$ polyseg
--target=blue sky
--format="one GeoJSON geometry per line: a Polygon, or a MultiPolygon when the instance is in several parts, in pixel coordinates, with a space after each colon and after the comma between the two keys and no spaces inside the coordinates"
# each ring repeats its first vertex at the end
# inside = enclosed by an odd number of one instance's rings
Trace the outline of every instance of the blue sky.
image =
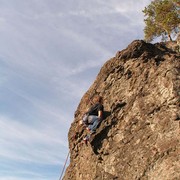
{"type": "Polygon", "coordinates": [[[118,50],[126,48],[129,43],[136,39],[144,39],[143,30],[144,26],[142,9],[151,2],[148,0],[141,0],[137,1],[131,0],[126,1],[118,0],[92,0],[90,1],[80,0],[0,0],[0,109],[0,180],[58,180],[68,151],[68,141],[67,134],[80,99],[93,82],[102,65],[110,58],[114,56],[118,50]]]}

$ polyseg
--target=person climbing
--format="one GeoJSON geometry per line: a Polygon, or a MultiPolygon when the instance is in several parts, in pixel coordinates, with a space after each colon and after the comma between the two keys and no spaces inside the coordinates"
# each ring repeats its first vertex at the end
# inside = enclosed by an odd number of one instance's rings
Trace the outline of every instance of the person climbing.
{"type": "Polygon", "coordinates": [[[103,100],[101,96],[97,95],[93,98],[92,106],[89,109],[85,114],[84,119],[83,117],[83,122],[86,126],[86,130],[87,129],[89,134],[84,138],[84,142],[85,141],[89,140],[90,135],[94,133],[96,130],[99,124],[103,119],[104,107],[102,103],[103,100]]]}

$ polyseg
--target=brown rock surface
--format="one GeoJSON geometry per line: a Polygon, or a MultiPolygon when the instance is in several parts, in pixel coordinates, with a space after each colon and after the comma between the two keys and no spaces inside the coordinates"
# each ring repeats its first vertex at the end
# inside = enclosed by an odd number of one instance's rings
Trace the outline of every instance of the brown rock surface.
{"type": "Polygon", "coordinates": [[[82,98],[80,103],[75,113],[75,118],[70,128],[69,133],[70,163],[65,173],[64,180],[136,180],[176,180],[180,179],[180,124],[180,55],[160,43],[155,45],[146,43],[144,41],[136,40],[131,43],[127,48],[121,51],[117,52],[116,56],[106,62],[100,71],[95,81],[82,98]],[[86,132],[79,123],[82,117],[83,112],[87,109],[87,97],[96,93],[104,97],[104,107],[106,112],[106,116],[104,120],[100,125],[95,134],[92,135],[90,142],[87,146],[81,142],[86,132]]]}

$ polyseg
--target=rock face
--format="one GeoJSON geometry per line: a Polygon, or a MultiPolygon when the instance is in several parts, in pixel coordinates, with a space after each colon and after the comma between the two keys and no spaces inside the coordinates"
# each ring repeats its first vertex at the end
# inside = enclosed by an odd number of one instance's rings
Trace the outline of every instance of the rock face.
{"type": "Polygon", "coordinates": [[[159,43],[153,45],[140,40],[135,40],[127,48],[121,51],[117,52],[116,56],[106,62],[100,71],[96,79],[92,85],[82,98],[80,103],[75,113],[75,118],[70,128],[69,133],[70,163],[65,173],[64,180],[136,180],[176,180],[180,179],[180,123],[180,55],[172,50],[167,48],[164,44],[159,43]],[[90,142],[86,145],[81,141],[87,132],[79,123],[82,117],[83,113],[87,108],[87,97],[91,97],[95,94],[103,95],[105,112],[106,116],[98,128],[95,134],[91,136],[90,142]]]}

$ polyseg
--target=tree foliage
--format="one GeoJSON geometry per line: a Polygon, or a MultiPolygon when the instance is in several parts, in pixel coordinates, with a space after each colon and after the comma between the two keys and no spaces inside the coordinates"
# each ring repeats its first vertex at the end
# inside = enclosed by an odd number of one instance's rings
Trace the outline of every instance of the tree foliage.
{"type": "Polygon", "coordinates": [[[174,34],[178,33],[180,31],[180,27],[178,27],[180,24],[180,4],[179,0],[153,0],[143,11],[145,18],[144,20],[146,25],[144,29],[145,36],[145,40],[150,42],[151,41],[155,38],[161,36],[162,36],[162,39],[165,40],[168,38],[170,39],[168,40],[172,40],[171,35],[174,34]]]}

